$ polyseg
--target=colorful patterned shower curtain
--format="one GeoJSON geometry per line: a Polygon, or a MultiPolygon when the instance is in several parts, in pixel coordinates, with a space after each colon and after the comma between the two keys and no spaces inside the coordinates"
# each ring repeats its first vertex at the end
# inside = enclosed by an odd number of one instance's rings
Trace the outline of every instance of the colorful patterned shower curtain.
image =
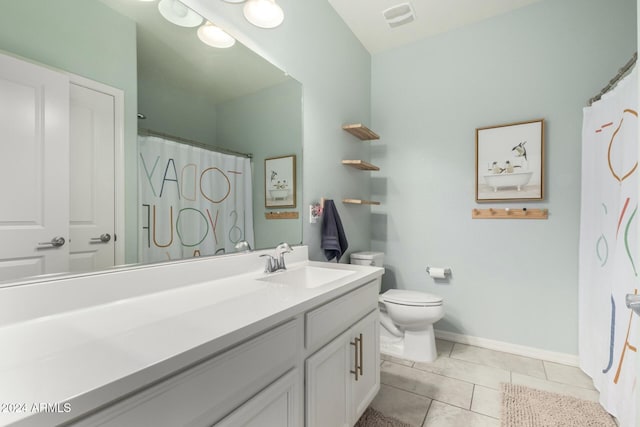
{"type": "Polygon", "coordinates": [[[139,217],[138,248],[139,262],[154,262],[233,252],[235,244],[241,240],[247,240],[252,247],[254,243],[252,202],[252,184],[250,159],[216,152],[153,136],[138,136],[138,207],[139,217]]]}
{"type": "Polygon", "coordinates": [[[621,426],[635,426],[637,375],[637,348],[639,344],[638,318],[625,304],[625,294],[637,292],[640,287],[638,280],[639,264],[638,249],[638,95],[637,72],[635,68],[616,88],[590,107],[584,108],[582,140],[582,187],[579,266],[579,351],[580,367],[593,378],[595,387],[600,391],[600,403],[621,421],[621,426]]]}

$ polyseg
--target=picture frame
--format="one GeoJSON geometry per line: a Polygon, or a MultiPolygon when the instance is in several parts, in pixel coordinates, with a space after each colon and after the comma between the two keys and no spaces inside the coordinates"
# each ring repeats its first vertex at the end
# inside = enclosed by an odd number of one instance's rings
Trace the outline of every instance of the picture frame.
{"type": "Polygon", "coordinates": [[[266,158],[264,162],[265,178],[265,207],[270,208],[276,207],[281,208],[296,208],[296,155],[287,155],[278,157],[266,158]]]}
{"type": "Polygon", "coordinates": [[[476,202],[523,201],[543,200],[544,196],[544,119],[526,121],[480,128],[476,128],[476,171],[475,188],[476,202]]]}

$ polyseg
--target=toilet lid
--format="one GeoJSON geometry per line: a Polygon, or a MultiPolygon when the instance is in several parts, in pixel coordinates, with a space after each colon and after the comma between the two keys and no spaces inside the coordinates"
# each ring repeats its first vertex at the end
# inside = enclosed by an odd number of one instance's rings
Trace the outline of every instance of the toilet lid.
{"type": "Polygon", "coordinates": [[[381,299],[386,302],[408,305],[422,306],[429,305],[438,305],[442,304],[443,298],[435,295],[423,292],[407,290],[390,289],[381,295],[381,299]]]}

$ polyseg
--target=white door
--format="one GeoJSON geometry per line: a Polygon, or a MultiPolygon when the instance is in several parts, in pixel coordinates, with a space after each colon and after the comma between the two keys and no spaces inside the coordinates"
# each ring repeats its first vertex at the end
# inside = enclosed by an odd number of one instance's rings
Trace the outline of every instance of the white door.
{"type": "Polygon", "coordinates": [[[115,135],[115,101],[113,96],[105,93],[72,83],[70,87],[70,240],[70,271],[75,272],[100,270],[115,265],[115,218],[115,190],[114,167],[115,135]]]}
{"type": "Polygon", "coordinates": [[[69,82],[65,75],[4,55],[0,55],[0,192],[2,199],[0,203],[0,281],[47,273],[63,272],[68,270],[68,251],[69,171],[68,130],[69,124],[69,82]]]}

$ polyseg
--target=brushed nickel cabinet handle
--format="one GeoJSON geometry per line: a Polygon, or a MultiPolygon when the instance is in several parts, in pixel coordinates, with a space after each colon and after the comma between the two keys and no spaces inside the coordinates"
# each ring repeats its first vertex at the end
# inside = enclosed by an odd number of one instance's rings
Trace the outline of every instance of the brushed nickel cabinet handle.
{"type": "Polygon", "coordinates": [[[349,372],[355,374],[355,381],[359,381],[359,375],[361,371],[358,365],[358,361],[360,360],[359,355],[359,338],[355,338],[354,341],[349,343],[353,346],[355,350],[354,355],[354,369],[349,372]]]}
{"type": "Polygon", "coordinates": [[[359,370],[360,376],[363,376],[363,335],[361,332],[359,335],[359,364],[358,368],[359,370]]]}

